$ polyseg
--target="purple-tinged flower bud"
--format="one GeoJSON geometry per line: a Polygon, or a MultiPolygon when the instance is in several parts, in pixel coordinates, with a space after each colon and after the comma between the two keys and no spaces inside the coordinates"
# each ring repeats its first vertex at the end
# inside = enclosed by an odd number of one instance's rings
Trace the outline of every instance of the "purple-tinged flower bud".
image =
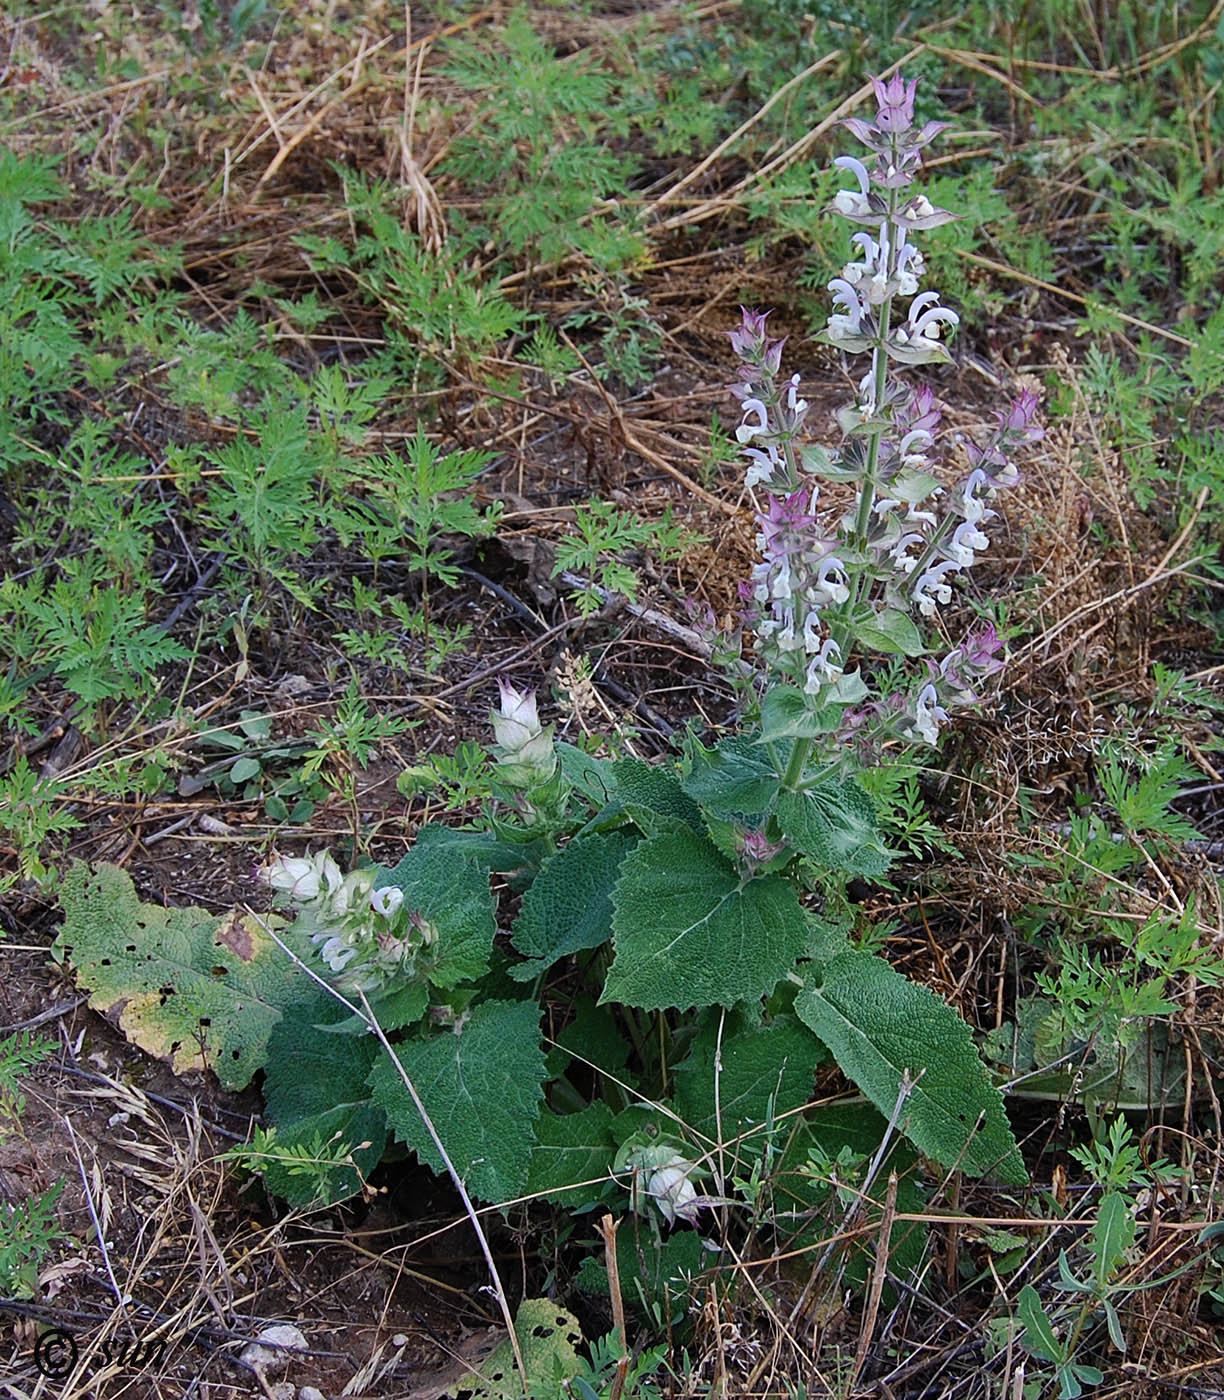
{"type": "Polygon", "coordinates": [[[496,741],[501,750],[498,760],[498,774],[504,781],[515,787],[530,788],[548,782],[556,771],[558,761],[554,750],[551,733],[540,724],[534,691],[519,692],[503,678],[498,678],[502,710],[490,713],[496,741]]]}
{"type": "Polygon", "coordinates": [[[969,633],[961,647],[964,665],[972,670],[979,676],[991,676],[1004,668],[1004,645],[993,623],[987,621],[979,628],[969,633]]]}
{"type": "Polygon", "coordinates": [[[879,107],[875,125],[882,131],[897,135],[909,130],[913,122],[915,97],[917,86],[917,79],[907,83],[898,71],[886,82],[873,77],[871,82],[879,107]]]}
{"type": "Polygon", "coordinates": [[[771,842],[760,829],[744,829],[735,832],[735,843],[743,864],[749,873],[753,873],[771,860],[784,848],[785,842],[771,842]]]}

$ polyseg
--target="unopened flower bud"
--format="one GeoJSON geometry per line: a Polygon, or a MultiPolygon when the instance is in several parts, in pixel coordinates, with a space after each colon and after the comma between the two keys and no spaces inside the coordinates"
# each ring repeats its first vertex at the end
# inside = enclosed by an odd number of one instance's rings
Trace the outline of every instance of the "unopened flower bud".
{"type": "Polygon", "coordinates": [[[286,894],[293,903],[300,905],[310,903],[319,898],[321,893],[331,893],[341,885],[342,877],[339,868],[327,852],[321,851],[312,856],[296,857],[275,855],[268,864],[257,871],[257,878],[274,890],[286,894]]]}
{"type": "Polygon", "coordinates": [[[533,787],[548,782],[556,771],[557,760],[550,731],[540,724],[534,692],[518,692],[506,680],[499,680],[501,699],[501,712],[490,712],[497,742],[501,750],[498,762],[499,775],[506,782],[517,787],[533,787]]]}
{"type": "Polygon", "coordinates": [[[694,1224],[699,1208],[697,1204],[697,1192],[689,1176],[695,1165],[678,1154],[674,1155],[651,1173],[647,1180],[646,1191],[654,1200],[667,1222],[671,1225],[678,1218],[694,1224]]]}

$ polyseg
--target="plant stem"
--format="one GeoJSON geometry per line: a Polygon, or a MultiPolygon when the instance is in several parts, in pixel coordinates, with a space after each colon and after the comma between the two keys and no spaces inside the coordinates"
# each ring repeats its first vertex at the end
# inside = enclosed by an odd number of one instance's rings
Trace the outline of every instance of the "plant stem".
{"type": "MultiPolygon", "coordinates": [[[[891,326],[892,297],[890,294],[880,306],[878,339],[873,355],[872,413],[876,423],[871,435],[866,466],[855,519],[853,540],[855,547],[861,551],[866,546],[877,487],[876,477],[881,443],[888,426],[879,417],[886,386],[888,361],[887,344],[891,326]]],[[[885,225],[887,232],[888,250],[885,274],[890,281],[896,268],[897,229],[894,221],[898,204],[898,192],[890,189],[888,197],[888,211],[885,225]]],[[[865,585],[870,587],[865,571],[859,572],[855,578],[850,601],[850,611],[861,601],[865,585]]]]}
{"type": "Polygon", "coordinates": [[[809,738],[799,738],[795,742],[786,770],[782,778],[782,786],[787,789],[794,790],[803,776],[803,772],[814,741],[809,738]]]}

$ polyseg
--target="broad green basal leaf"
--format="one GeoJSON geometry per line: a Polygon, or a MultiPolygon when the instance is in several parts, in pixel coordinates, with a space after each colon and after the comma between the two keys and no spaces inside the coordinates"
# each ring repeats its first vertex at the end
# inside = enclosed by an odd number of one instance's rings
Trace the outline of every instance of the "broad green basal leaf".
{"type": "Polygon", "coordinates": [[[527,1193],[536,1194],[572,1210],[578,1206],[598,1201],[605,1193],[608,1183],[608,1172],[617,1149],[612,1136],[613,1110],[606,1103],[596,1102],[577,1112],[562,1115],[545,1108],[540,1116],[527,1179],[527,1193]]]}
{"type": "Polygon", "coordinates": [[[728,1143],[753,1132],[764,1124],[771,1111],[774,1119],[806,1104],[811,1094],[814,1068],[828,1055],[823,1045],[795,1017],[779,1015],[766,1025],[744,1025],[740,1015],[727,1016],[720,1043],[718,1036],[719,1012],[708,1013],[688,1058],[676,1068],[674,1079],[675,1108],[687,1125],[708,1138],[728,1143]]]}
{"type": "Polygon", "coordinates": [[[558,960],[578,951],[597,947],[611,937],[612,893],[621,865],[638,838],[622,831],[577,837],[545,865],[526,894],[511,938],[515,948],[532,961],[511,970],[516,980],[529,981],[558,960]]]}
{"type": "MultiPolygon", "coordinates": [[[[480,1002],[452,1029],[440,1030],[395,1046],[398,1061],[413,1084],[457,1171],[474,1194],[489,1202],[508,1201],[523,1193],[535,1137],[534,1124],[540,1110],[545,1063],[539,1032],[539,1007],[533,1002],[480,1002]]],[[[396,1135],[438,1174],[447,1170],[395,1064],[383,1049],[369,1078],[374,1102],[383,1109],[396,1135]]]]}
{"type": "Polygon", "coordinates": [[[789,969],[808,938],[804,915],[791,884],[775,875],[744,882],[708,841],[688,832],[670,832],[645,840],[626,858],[613,895],[615,954],[601,999],[647,1009],[734,1004],[766,995],[789,969]]]}
{"type": "Polygon", "coordinates": [[[875,876],[887,869],[890,858],[878,834],[875,806],[868,794],[852,779],[839,783],[829,782],[805,791],[784,790],[778,796],[776,816],[782,832],[794,846],[827,871],[848,875],[875,876]]]}
{"type": "Polygon", "coordinates": [[[960,1169],[977,1176],[996,1175],[1009,1184],[1023,1184],[1028,1178],[999,1094],[980,1059],[966,1023],[934,993],[898,974],[884,959],[849,947],[823,966],[821,984],[805,987],[796,998],[794,1011],[829,1048],[842,1071],[857,1084],[885,1117],[893,1113],[905,1076],[912,1085],[902,1111],[901,1127],[920,1150],[946,1167],[960,1169]]]}
{"type": "Polygon", "coordinates": [[[221,918],[196,907],[169,909],[140,902],[131,879],[117,866],[72,866],[60,892],[66,919],[53,947],[55,954],[71,963],[95,1010],[114,1013],[122,1033],[147,1053],[168,1060],[176,1075],[211,1068],[226,1089],[243,1089],[265,1062],[268,1039],[285,1006],[302,997],[303,974],[277,946],[264,927],[282,926],[277,916],[244,916],[237,909],[221,918]]]}
{"type": "Polygon", "coordinates": [[[476,858],[464,855],[463,850],[440,841],[414,846],[385,878],[385,884],[403,890],[405,904],[432,926],[436,934],[436,956],[428,974],[430,982],[443,989],[477,979],[487,972],[496,929],[494,904],[489,885],[488,866],[476,858]]]}
{"type": "Polygon", "coordinates": [[[684,793],[679,775],[673,770],[632,758],[617,760],[613,765],[618,797],[627,813],[643,831],[649,833],[687,828],[696,831],[701,829],[701,814],[695,803],[684,793]]]}
{"type": "MultiPolygon", "coordinates": [[[[339,1167],[328,1176],[322,1205],[352,1196],[381,1158],[387,1140],[385,1113],[373,1103],[366,1083],[379,1046],[375,1038],[329,1033],[319,1027],[335,1024],[347,1016],[346,1009],[322,991],[314,998],[289,1007],[270,1037],[264,1092],[267,1116],[277,1129],[277,1144],[283,1147],[305,1145],[316,1139],[328,1143],[337,1137],[350,1146],[355,1167],[339,1167]]],[[[292,1173],[285,1165],[272,1164],[263,1171],[266,1188],[298,1208],[316,1203],[313,1178],[292,1173]]]]}

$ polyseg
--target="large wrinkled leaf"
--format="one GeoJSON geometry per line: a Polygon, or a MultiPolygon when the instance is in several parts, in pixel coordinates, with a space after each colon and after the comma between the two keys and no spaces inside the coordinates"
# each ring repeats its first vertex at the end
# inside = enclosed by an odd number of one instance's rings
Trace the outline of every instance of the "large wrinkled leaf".
{"type": "Polygon", "coordinates": [[[612,1136],[613,1110],[606,1103],[596,1102],[577,1112],[562,1115],[545,1108],[538,1121],[527,1181],[527,1193],[538,1194],[570,1210],[599,1200],[605,1193],[609,1169],[617,1149],[612,1136]]]}
{"type": "Polygon", "coordinates": [[[724,739],[715,749],[707,750],[699,746],[692,760],[692,770],[681,780],[685,793],[702,807],[721,816],[755,816],[768,810],[778,790],[779,779],[766,754],[750,737],[724,739]]]}
{"type": "Polygon", "coordinates": [[[782,831],[793,845],[828,871],[849,875],[875,876],[887,869],[890,860],[878,836],[876,809],[870,797],[852,778],[840,783],[826,783],[805,791],[784,791],[779,794],[775,814],[782,831]]]}
{"type": "MultiPolygon", "coordinates": [[[[341,1200],[361,1190],[362,1180],[380,1160],[388,1137],[385,1114],[373,1103],[366,1083],[379,1046],[375,1037],[333,1034],[319,1029],[347,1018],[346,1009],[321,991],[314,999],[289,1007],[270,1037],[264,1092],[267,1117],[277,1127],[277,1143],[282,1147],[306,1145],[313,1141],[331,1142],[334,1137],[350,1146],[355,1167],[339,1167],[329,1175],[321,1205],[341,1200]]],[[[291,1172],[285,1165],[271,1164],[263,1171],[266,1188],[298,1208],[316,1203],[314,1180],[291,1172]]]]}
{"type": "Polygon", "coordinates": [[[800,1107],[810,1098],[814,1067],[827,1056],[823,1046],[802,1023],[787,1015],[778,1016],[768,1025],[743,1025],[740,1016],[727,1017],[720,1047],[718,1039],[719,1014],[706,1017],[688,1058],[674,1072],[674,1099],[677,1112],[689,1126],[709,1139],[730,1143],[764,1125],[771,1108],[774,1119],[800,1107]]]}
{"type": "MultiPolygon", "coordinates": [[[[117,866],[72,866],[60,893],[66,919],[53,947],[56,955],[70,962],[94,1009],[109,1013],[129,1040],[153,1056],[167,1060],[176,1074],[212,1068],[227,1089],[243,1089],[265,1063],[269,1036],[284,1007],[302,996],[302,975],[255,918],[235,911],[220,917],[195,907],[168,909],[140,902],[131,879],[117,866]]],[[[269,914],[262,923],[275,927],[284,922],[269,914]]]]}
{"type": "MultiPolygon", "coordinates": [[[[534,1002],[488,1002],[477,1004],[456,1029],[446,1029],[395,1046],[397,1057],[416,1090],[457,1171],[474,1194],[490,1202],[508,1201],[523,1193],[535,1137],[534,1123],[540,1111],[545,1065],[539,1030],[539,1008],[534,1002]]],[[[369,1078],[374,1102],[385,1111],[393,1132],[438,1174],[447,1169],[395,1065],[383,1050],[369,1078]]]]}
{"type": "Polygon", "coordinates": [[[646,839],[626,858],[613,895],[615,954],[601,999],[647,1009],[735,1004],[767,995],[790,968],[808,938],[804,915],[791,884],[775,875],[744,882],[708,841],[687,832],[670,832],[646,839]]]}
{"type": "Polygon", "coordinates": [[[617,791],[617,784],[612,761],[595,757],[564,741],[555,741],[554,747],[563,775],[572,788],[597,808],[601,808],[614,799],[617,791]]]}
{"type": "Polygon", "coordinates": [[[701,814],[695,803],[684,793],[678,774],[670,769],[633,758],[617,760],[613,765],[618,797],[627,812],[642,830],[651,832],[689,828],[695,831],[701,829],[701,814]]]}
{"type": "Polygon", "coordinates": [[[967,1024],[945,1003],[928,989],[906,979],[881,958],[849,947],[822,967],[822,984],[805,987],[796,998],[794,1011],[831,1050],[840,1068],[887,1117],[893,1113],[905,1075],[912,1085],[902,1112],[901,1127],[920,1150],[948,1168],[956,1167],[976,1176],[996,1174],[1009,1184],[1024,1184],[1028,1177],[998,1093],[977,1053],[967,1024]]]}
{"type": "Polygon", "coordinates": [[[581,950],[597,947],[611,937],[612,893],[621,864],[637,838],[622,832],[579,836],[545,865],[524,897],[521,913],[515,922],[512,941],[516,949],[532,960],[510,973],[517,981],[530,980],[560,959],[581,950]]]}
{"type": "Polygon", "coordinates": [[[450,988],[466,981],[474,981],[487,972],[496,929],[495,908],[489,884],[487,863],[440,839],[414,846],[386,877],[385,884],[403,890],[405,905],[423,917],[437,932],[436,962],[429,972],[429,980],[438,988],[450,988]]]}

